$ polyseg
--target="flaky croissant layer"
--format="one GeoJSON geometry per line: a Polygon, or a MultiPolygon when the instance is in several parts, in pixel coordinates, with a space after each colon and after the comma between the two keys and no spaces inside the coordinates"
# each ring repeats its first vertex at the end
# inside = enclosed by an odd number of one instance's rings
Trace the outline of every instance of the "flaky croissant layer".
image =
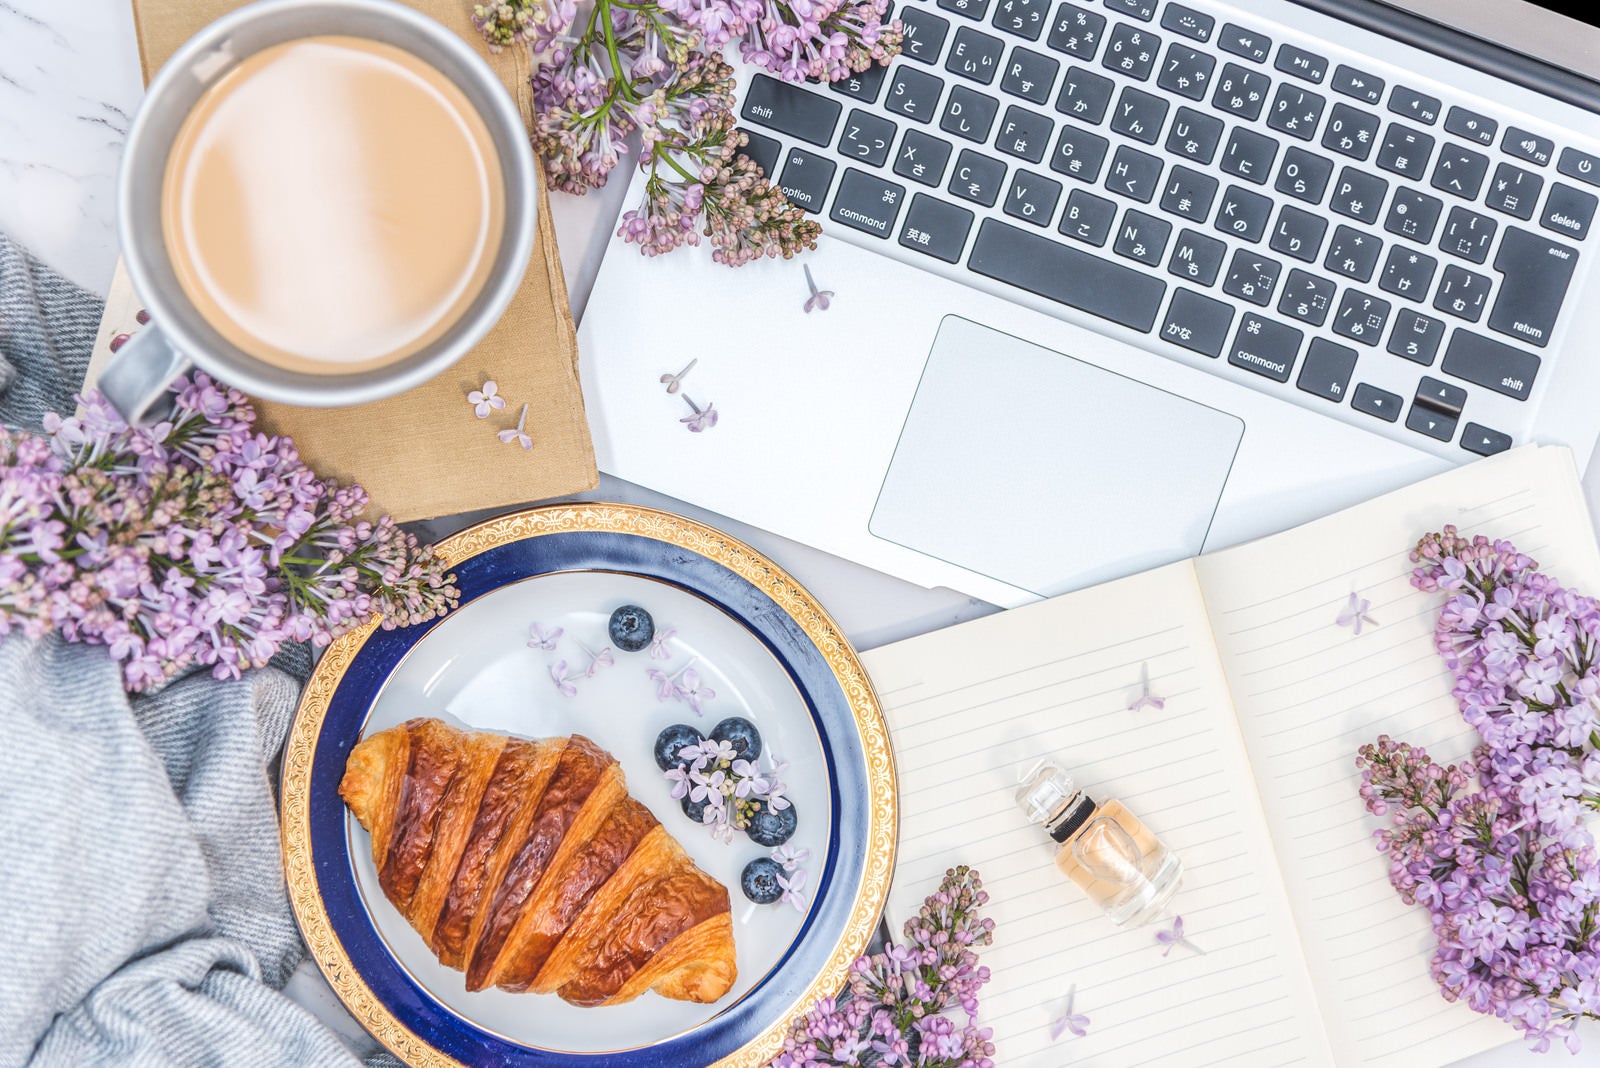
{"type": "Polygon", "coordinates": [[[610,754],[585,737],[532,740],[456,729],[435,718],[419,718],[371,735],[354,747],[339,792],[369,835],[382,890],[445,965],[465,971],[468,990],[499,988],[555,994],[583,1006],[623,1003],[650,989],[668,998],[708,1003],[725,996],[737,977],[729,895],[725,887],[701,870],[647,808],[629,796],[621,767],[610,754]]]}

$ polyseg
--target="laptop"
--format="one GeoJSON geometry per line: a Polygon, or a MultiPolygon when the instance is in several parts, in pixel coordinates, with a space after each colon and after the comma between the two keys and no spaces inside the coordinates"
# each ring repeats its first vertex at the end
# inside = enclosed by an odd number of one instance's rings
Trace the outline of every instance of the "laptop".
{"type": "Polygon", "coordinates": [[[830,85],[793,85],[740,65],[738,113],[749,153],[826,231],[815,253],[728,270],[699,248],[652,261],[615,239],[607,251],[580,329],[581,375],[602,470],[900,577],[1010,606],[1269,533],[1458,464],[1527,442],[1566,443],[1586,465],[1600,433],[1600,83],[1600,29],[1523,0],[895,0],[905,48],[891,64],[830,85]],[[688,396],[719,414],[716,426],[687,433],[688,396]],[[810,311],[804,264],[830,301],[810,311]],[[660,381],[698,359],[676,395],[660,381]]]}

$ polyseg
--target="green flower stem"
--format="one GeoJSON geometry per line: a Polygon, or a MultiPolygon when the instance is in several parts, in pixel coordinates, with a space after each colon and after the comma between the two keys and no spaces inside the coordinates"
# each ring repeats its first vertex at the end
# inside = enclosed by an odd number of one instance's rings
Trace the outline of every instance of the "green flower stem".
{"type": "Polygon", "coordinates": [[[700,181],[697,176],[687,171],[671,154],[662,152],[659,145],[653,155],[652,172],[654,178],[654,167],[656,163],[664,161],[676,171],[687,181],[692,183],[700,181]]]}
{"type": "Polygon", "coordinates": [[[611,0],[596,0],[594,12],[591,17],[591,33],[595,17],[599,17],[607,53],[611,62],[614,83],[630,103],[637,102],[638,98],[635,94],[625,72],[617,48],[611,16],[611,0]]]}

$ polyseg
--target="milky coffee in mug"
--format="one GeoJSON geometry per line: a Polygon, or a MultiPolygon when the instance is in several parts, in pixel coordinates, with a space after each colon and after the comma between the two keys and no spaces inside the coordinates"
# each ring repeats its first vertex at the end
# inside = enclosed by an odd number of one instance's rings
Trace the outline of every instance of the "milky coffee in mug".
{"type": "Polygon", "coordinates": [[[422,384],[458,360],[494,326],[516,292],[532,253],[538,199],[533,159],[522,117],[499,78],[459,34],[394,0],[262,0],[226,14],[179,49],[153,80],[128,138],[119,179],[119,234],[128,273],[152,321],[115,354],[100,375],[98,386],[130,421],[160,418],[169,382],[193,364],[261,398],[302,405],[343,406],[384,398],[422,384]]]}
{"type": "Polygon", "coordinates": [[[183,291],[202,316],[235,346],[281,367],[313,373],[334,373],[381,366],[420,350],[456,320],[484,283],[497,250],[503,210],[498,162],[485,124],[456,86],[434,68],[394,46],[354,37],[324,36],[287,41],[250,56],[208,88],[185,121],[168,157],[161,206],[164,242],[183,291]]]}

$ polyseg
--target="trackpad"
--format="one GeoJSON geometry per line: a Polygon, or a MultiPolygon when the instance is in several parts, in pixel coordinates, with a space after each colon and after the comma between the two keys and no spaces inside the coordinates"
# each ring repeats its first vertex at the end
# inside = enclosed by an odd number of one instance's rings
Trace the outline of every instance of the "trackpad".
{"type": "Polygon", "coordinates": [[[1196,554],[1201,548],[1245,427],[1231,415],[954,316],[942,322],[869,525],[874,535],[1041,595],[1052,595],[1196,554]]]}

